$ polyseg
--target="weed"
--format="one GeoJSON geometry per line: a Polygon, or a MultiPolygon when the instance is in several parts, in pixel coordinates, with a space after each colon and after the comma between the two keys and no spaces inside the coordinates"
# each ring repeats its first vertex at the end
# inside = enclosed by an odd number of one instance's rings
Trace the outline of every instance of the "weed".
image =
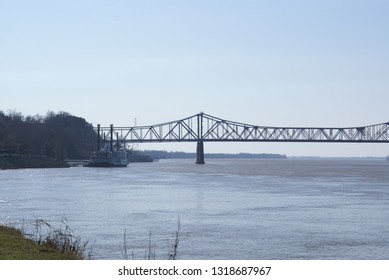
{"type": "Polygon", "coordinates": [[[63,218],[61,225],[58,229],[47,222],[41,219],[35,219],[34,224],[34,232],[28,235],[38,244],[63,253],[67,253],[74,254],[80,258],[82,258],[86,250],[89,241],[81,241],[81,238],[76,236],[73,231],[69,226],[66,218],[63,218]]]}
{"type": "Polygon", "coordinates": [[[175,235],[174,242],[170,250],[169,255],[169,260],[176,260],[178,257],[178,247],[180,240],[180,230],[181,226],[180,222],[180,218],[178,218],[177,227],[176,232],[175,230],[175,235]]]}
{"type": "MultiPolygon", "coordinates": [[[[174,241],[172,246],[169,245],[170,248],[167,257],[170,260],[174,260],[178,259],[178,248],[180,241],[180,231],[181,227],[180,218],[178,218],[177,228],[174,233],[174,241]]],[[[150,229],[148,240],[148,245],[145,251],[144,259],[147,260],[155,260],[156,258],[156,246],[152,241],[152,233],[150,229]]],[[[123,246],[122,255],[124,259],[129,259],[128,250],[127,234],[127,230],[125,228],[123,236],[123,246]]],[[[133,250],[131,253],[131,259],[135,260],[135,256],[133,250]]]]}

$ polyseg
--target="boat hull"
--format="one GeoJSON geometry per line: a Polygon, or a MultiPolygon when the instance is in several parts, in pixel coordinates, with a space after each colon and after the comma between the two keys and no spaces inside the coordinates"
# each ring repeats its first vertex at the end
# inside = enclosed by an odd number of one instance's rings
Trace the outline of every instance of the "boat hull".
{"type": "Polygon", "coordinates": [[[106,162],[95,163],[91,162],[92,163],[88,163],[82,166],[87,167],[126,167],[129,165],[127,164],[114,164],[106,162]]]}
{"type": "Polygon", "coordinates": [[[104,150],[102,151],[97,151],[93,153],[89,162],[84,165],[84,167],[126,167],[129,163],[128,157],[127,153],[125,149],[121,149],[117,151],[104,150]]]}

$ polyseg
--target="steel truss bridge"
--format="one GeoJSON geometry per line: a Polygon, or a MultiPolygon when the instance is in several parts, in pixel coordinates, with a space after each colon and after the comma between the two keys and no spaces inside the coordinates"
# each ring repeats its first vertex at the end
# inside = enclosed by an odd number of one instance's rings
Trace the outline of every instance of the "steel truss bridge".
{"type": "Polygon", "coordinates": [[[389,122],[385,123],[366,126],[341,128],[297,127],[276,127],[252,125],[223,119],[203,113],[201,113],[179,120],[147,126],[121,127],[101,127],[99,124],[97,128],[98,138],[98,150],[100,147],[100,141],[104,136],[105,141],[110,141],[112,146],[114,141],[125,143],[166,142],[197,142],[197,164],[204,164],[204,142],[305,142],[360,143],[389,143],[389,122]]]}

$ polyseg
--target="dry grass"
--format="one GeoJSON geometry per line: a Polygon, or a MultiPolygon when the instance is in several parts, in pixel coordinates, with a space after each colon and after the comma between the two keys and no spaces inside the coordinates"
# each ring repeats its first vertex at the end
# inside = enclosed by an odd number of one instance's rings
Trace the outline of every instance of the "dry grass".
{"type": "Polygon", "coordinates": [[[45,246],[51,248],[56,251],[66,254],[72,254],[77,255],[79,259],[83,258],[89,241],[81,241],[81,238],[75,235],[73,231],[69,226],[67,222],[66,218],[63,218],[61,225],[57,228],[45,221],[40,219],[35,219],[35,233],[31,235],[35,240],[37,244],[45,246]]]}
{"type": "Polygon", "coordinates": [[[9,227],[4,226],[0,226],[0,259],[3,260],[72,260],[81,259],[81,256],[73,252],[69,251],[63,252],[59,251],[44,243],[40,244],[31,239],[26,237],[20,230],[9,227]]]}

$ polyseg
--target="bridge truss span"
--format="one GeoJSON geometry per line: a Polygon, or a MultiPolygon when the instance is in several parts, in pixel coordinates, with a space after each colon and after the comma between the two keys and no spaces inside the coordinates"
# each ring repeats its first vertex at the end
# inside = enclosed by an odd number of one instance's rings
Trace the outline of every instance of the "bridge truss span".
{"type": "Polygon", "coordinates": [[[203,141],[221,141],[266,142],[350,142],[348,143],[363,142],[369,143],[376,142],[389,142],[388,123],[363,127],[347,128],[312,128],[282,127],[269,127],[246,125],[222,121],[214,122],[211,127],[207,127],[206,132],[203,136],[203,141]]]}
{"type": "MultiPolygon", "coordinates": [[[[252,125],[221,119],[204,113],[200,113],[184,119],[148,126],[120,127],[114,127],[114,131],[120,134],[121,141],[129,143],[152,142],[195,142],[199,141],[210,142],[232,142],[261,142],[265,141],[272,142],[324,142],[373,143],[389,143],[389,122],[385,123],[360,127],[337,128],[301,127],[277,127],[252,125]]],[[[109,127],[101,127],[101,131],[109,130],[109,127]]]]}
{"type": "MultiPolygon", "coordinates": [[[[115,132],[119,133],[122,142],[131,143],[154,142],[196,142],[198,138],[197,124],[194,122],[195,120],[193,116],[180,120],[147,126],[121,127],[114,127],[115,132]]],[[[104,130],[108,129],[106,126],[101,128],[104,132],[104,130]]]]}
{"type": "Polygon", "coordinates": [[[344,143],[389,143],[389,122],[385,123],[359,127],[337,128],[329,127],[325,128],[317,127],[276,127],[252,125],[223,119],[203,113],[201,113],[179,120],[147,126],[121,127],[114,127],[110,134],[104,132],[110,130],[111,127],[99,127],[99,139],[103,133],[107,139],[112,138],[116,135],[117,140],[126,143],[159,142],[198,142],[197,152],[199,158],[199,154],[203,153],[203,142],[321,142],[344,143]]]}

